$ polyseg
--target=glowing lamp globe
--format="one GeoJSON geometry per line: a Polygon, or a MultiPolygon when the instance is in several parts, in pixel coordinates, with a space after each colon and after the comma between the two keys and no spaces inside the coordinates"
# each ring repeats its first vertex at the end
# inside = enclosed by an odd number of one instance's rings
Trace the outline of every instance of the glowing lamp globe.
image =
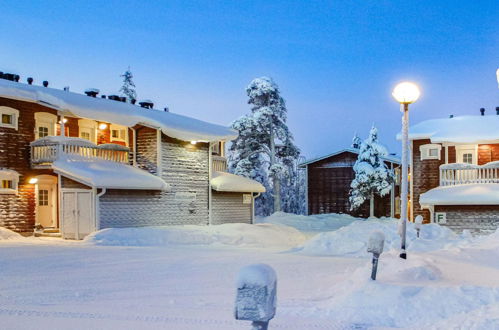
{"type": "Polygon", "coordinates": [[[392,95],[396,101],[402,104],[410,104],[416,102],[420,95],[419,87],[415,84],[410,82],[402,82],[397,85],[393,90],[392,95]]]}

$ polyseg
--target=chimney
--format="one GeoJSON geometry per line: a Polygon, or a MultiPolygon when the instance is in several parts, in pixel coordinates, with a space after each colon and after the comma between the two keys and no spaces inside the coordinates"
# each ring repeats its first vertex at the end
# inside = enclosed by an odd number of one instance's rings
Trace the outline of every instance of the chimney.
{"type": "Polygon", "coordinates": [[[116,101],[121,101],[120,97],[117,95],[110,95],[109,94],[108,99],[116,101]]]}
{"type": "Polygon", "coordinates": [[[95,98],[100,91],[98,90],[100,89],[93,88],[89,88],[84,91],[84,92],[87,96],[92,97],[94,97],[95,98]]]}
{"type": "Polygon", "coordinates": [[[127,103],[126,102],[126,97],[122,96],[121,98],[120,96],[120,101],[123,102],[127,103]]]}
{"type": "Polygon", "coordinates": [[[151,109],[153,109],[154,104],[153,103],[151,100],[145,99],[147,100],[144,100],[140,102],[139,103],[140,106],[144,108],[151,109]]]}
{"type": "Polygon", "coordinates": [[[101,98],[106,99],[106,95],[101,95],[101,98]]]}
{"type": "Polygon", "coordinates": [[[499,107],[496,107],[496,115],[499,115],[499,107]]]}
{"type": "Polygon", "coordinates": [[[49,83],[48,81],[43,81],[42,83],[44,87],[48,87],[49,83]]]}
{"type": "Polygon", "coordinates": [[[62,89],[65,91],[69,92],[70,88],[69,86],[66,86],[62,89]]]}
{"type": "Polygon", "coordinates": [[[485,108],[480,108],[481,117],[482,116],[484,116],[485,112],[485,108]]]}
{"type": "Polygon", "coordinates": [[[166,112],[170,112],[169,107],[164,107],[164,111],[166,112]]]}
{"type": "Polygon", "coordinates": [[[452,114],[448,116],[450,117],[448,118],[453,118],[455,116],[452,114]]]}
{"type": "Polygon", "coordinates": [[[13,81],[15,81],[15,75],[10,73],[2,73],[4,74],[0,77],[6,80],[13,81]]]}
{"type": "Polygon", "coordinates": [[[30,85],[32,85],[33,82],[33,78],[32,77],[28,77],[27,79],[27,83],[30,85]]]}
{"type": "Polygon", "coordinates": [[[131,104],[135,105],[136,103],[136,99],[134,98],[131,99],[131,104]]]}
{"type": "Polygon", "coordinates": [[[20,78],[20,76],[16,74],[15,76],[14,74],[14,80],[15,82],[19,82],[20,78]]]}

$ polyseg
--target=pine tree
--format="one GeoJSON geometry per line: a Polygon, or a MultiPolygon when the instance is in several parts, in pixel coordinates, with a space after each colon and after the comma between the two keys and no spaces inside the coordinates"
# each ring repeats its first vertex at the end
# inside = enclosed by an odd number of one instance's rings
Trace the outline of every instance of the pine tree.
{"type": "MultiPolygon", "coordinates": [[[[291,194],[288,190],[295,188],[297,159],[300,153],[299,149],[294,145],[293,137],[286,124],[287,116],[287,111],[284,99],[280,95],[279,88],[272,79],[265,77],[254,79],[248,86],[246,91],[249,98],[248,102],[252,107],[250,113],[233,122],[232,127],[239,132],[239,136],[231,144],[229,151],[229,168],[233,173],[245,176],[259,181],[267,188],[267,192],[257,199],[257,206],[258,214],[265,215],[282,210],[281,202],[283,198],[282,193],[291,194]]],[[[297,208],[286,205],[286,211],[297,208]]]]}
{"type": "Polygon", "coordinates": [[[127,97],[130,102],[133,99],[137,100],[137,95],[135,89],[135,85],[132,79],[133,79],[133,75],[131,71],[130,72],[130,67],[128,67],[124,74],[120,75],[120,77],[123,77],[123,84],[119,91],[122,95],[127,97]]]}
{"type": "Polygon", "coordinates": [[[387,167],[382,158],[388,154],[386,148],[378,142],[378,137],[377,128],[373,126],[370,131],[369,137],[361,144],[357,161],[354,166],[355,177],[351,184],[350,198],[351,210],[358,209],[368,198],[370,201],[370,216],[374,217],[374,199],[375,195],[384,196],[390,192],[394,176],[392,172],[387,167]]]}

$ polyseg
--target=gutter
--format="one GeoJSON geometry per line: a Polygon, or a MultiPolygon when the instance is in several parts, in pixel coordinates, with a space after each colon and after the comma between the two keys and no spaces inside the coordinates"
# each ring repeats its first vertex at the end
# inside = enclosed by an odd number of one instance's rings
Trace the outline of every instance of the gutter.
{"type": "MultiPolygon", "coordinates": [[[[95,205],[96,213],[96,230],[100,230],[100,197],[104,195],[107,191],[107,189],[106,188],[102,188],[101,192],[97,194],[96,195],[96,207],[95,205]]],[[[97,189],[95,188],[94,188],[95,190],[97,189]]]]}

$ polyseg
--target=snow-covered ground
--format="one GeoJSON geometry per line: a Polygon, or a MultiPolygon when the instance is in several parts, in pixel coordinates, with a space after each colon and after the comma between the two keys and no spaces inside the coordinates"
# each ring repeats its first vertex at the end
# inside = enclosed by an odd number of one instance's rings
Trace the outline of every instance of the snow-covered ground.
{"type": "Polygon", "coordinates": [[[277,274],[277,314],[270,324],[271,329],[413,328],[418,329],[478,328],[483,329],[499,328],[499,232],[486,236],[457,235],[437,225],[424,225],[419,240],[412,226],[408,226],[408,260],[400,260],[397,253],[398,242],[396,221],[390,219],[365,221],[342,215],[328,215],[309,217],[280,214],[259,220],[259,225],[234,224],[209,227],[181,227],[103,230],[80,242],[48,238],[26,238],[0,228],[0,329],[249,329],[248,321],[234,321],[233,312],[238,272],[242,267],[255,263],[264,263],[273,267],[277,274]],[[385,252],[381,255],[376,282],[370,280],[371,261],[365,250],[369,233],[374,229],[383,231],[386,239],[385,252]]]}

